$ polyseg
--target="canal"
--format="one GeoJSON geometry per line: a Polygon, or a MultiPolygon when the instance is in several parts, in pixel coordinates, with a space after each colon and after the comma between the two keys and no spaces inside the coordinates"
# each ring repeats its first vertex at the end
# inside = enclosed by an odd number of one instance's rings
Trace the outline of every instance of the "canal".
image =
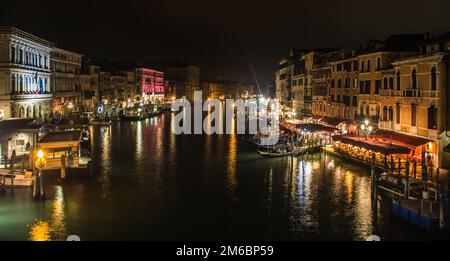
{"type": "Polygon", "coordinates": [[[329,155],[319,153],[303,157],[282,159],[266,159],[256,154],[254,149],[235,135],[172,135],[171,130],[171,114],[167,113],[158,117],[138,122],[115,122],[108,128],[92,127],[92,154],[94,165],[93,176],[68,179],[61,181],[56,178],[49,178],[45,183],[46,201],[40,202],[32,200],[32,191],[27,189],[17,189],[0,192],[0,240],[64,240],[68,235],[75,234],[80,236],[82,240],[321,240],[364,240],[375,231],[384,240],[423,240],[436,238],[428,233],[390,217],[380,205],[377,222],[372,219],[370,196],[370,170],[329,155]]]}

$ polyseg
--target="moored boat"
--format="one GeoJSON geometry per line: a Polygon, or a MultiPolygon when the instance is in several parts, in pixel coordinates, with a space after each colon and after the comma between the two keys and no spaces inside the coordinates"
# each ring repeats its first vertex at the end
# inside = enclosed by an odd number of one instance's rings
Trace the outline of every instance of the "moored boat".
{"type": "Polygon", "coordinates": [[[0,173],[0,184],[7,187],[16,187],[20,188],[20,187],[24,188],[28,188],[33,186],[33,183],[35,178],[29,173],[22,174],[18,174],[18,172],[14,172],[13,174],[6,174],[0,173]],[[11,175],[13,178],[13,180],[11,180],[11,175]]]}

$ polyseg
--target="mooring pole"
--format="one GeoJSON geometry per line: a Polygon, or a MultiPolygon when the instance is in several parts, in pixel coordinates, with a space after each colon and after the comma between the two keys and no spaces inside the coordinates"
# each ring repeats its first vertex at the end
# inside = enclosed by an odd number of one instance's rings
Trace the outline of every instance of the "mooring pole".
{"type": "Polygon", "coordinates": [[[375,171],[375,154],[376,153],[372,152],[371,169],[372,188],[372,206],[374,211],[377,211],[377,179],[375,171]]]}
{"type": "Polygon", "coordinates": [[[404,191],[405,199],[408,200],[409,198],[409,172],[410,164],[408,160],[405,165],[405,178],[404,191]]]}

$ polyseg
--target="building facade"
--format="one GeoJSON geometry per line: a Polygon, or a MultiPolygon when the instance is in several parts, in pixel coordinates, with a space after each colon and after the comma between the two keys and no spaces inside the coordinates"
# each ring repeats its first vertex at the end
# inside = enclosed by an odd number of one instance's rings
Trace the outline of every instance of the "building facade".
{"type": "Polygon", "coordinates": [[[77,53],[58,48],[54,48],[51,54],[52,87],[53,97],[52,112],[57,115],[67,115],[73,111],[82,111],[82,106],[81,79],[80,77],[81,71],[81,65],[82,55],[77,53]]]}
{"type": "Polygon", "coordinates": [[[43,39],[13,27],[0,27],[0,113],[3,119],[14,118],[31,118],[48,119],[50,110],[52,96],[51,91],[51,83],[50,56],[53,49],[53,44],[43,39]]]}
{"type": "Polygon", "coordinates": [[[157,104],[160,104],[164,102],[165,92],[164,88],[165,88],[164,72],[146,68],[138,68],[135,70],[136,84],[136,92],[140,94],[140,101],[146,101],[157,104]]]}

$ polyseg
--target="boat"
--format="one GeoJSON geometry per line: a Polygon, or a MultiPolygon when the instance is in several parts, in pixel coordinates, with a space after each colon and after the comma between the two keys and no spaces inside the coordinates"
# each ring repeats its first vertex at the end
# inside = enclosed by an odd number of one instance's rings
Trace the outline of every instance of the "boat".
{"type": "Polygon", "coordinates": [[[4,174],[0,173],[0,184],[4,186],[9,187],[27,188],[32,187],[35,179],[31,174],[31,172],[25,172],[25,174],[18,174],[21,172],[15,172],[12,174],[4,174]],[[13,174],[13,182],[11,182],[11,177],[13,174]]]}
{"type": "Polygon", "coordinates": [[[112,125],[111,124],[111,120],[107,119],[92,119],[90,122],[91,125],[106,126],[112,125]]]}
{"type": "Polygon", "coordinates": [[[145,105],[141,103],[136,103],[132,106],[127,108],[124,108],[120,115],[119,114],[121,120],[132,121],[136,121],[143,120],[147,118],[154,117],[159,115],[162,113],[162,109],[156,105],[152,104],[149,104],[145,105]]]}
{"type": "MultiPolygon", "coordinates": [[[[397,174],[383,173],[379,176],[378,183],[378,189],[381,195],[382,195],[394,198],[405,198],[405,187],[406,181],[403,176],[397,174]]],[[[413,200],[422,199],[425,192],[426,198],[434,195],[433,191],[434,189],[428,182],[420,179],[409,178],[409,195],[409,199],[413,200]]]]}
{"type": "Polygon", "coordinates": [[[295,146],[288,144],[285,144],[281,145],[277,145],[269,147],[258,147],[257,152],[260,155],[266,157],[272,157],[270,158],[277,157],[281,157],[293,155],[298,155],[299,151],[295,146]]]}
{"type": "Polygon", "coordinates": [[[288,143],[289,139],[289,135],[280,135],[276,137],[275,136],[275,135],[271,136],[265,135],[256,134],[254,135],[245,135],[240,138],[245,142],[250,144],[258,148],[261,147],[265,147],[266,149],[274,146],[272,145],[274,144],[269,144],[268,141],[275,141],[277,138],[277,144],[284,144],[288,143]]]}

